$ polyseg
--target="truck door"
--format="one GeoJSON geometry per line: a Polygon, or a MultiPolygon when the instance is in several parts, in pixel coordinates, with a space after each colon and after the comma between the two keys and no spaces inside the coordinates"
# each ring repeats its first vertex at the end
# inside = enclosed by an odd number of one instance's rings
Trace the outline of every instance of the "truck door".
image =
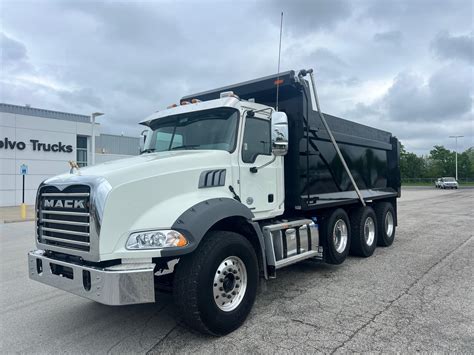
{"type": "Polygon", "coordinates": [[[278,167],[281,163],[281,159],[277,158],[273,163],[260,169],[255,174],[249,170],[253,167],[259,167],[270,162],[273,158],[271,150],[271,123],[270,118],[263,118],[255,116],[245,118],[244,127],[240,155],[239,153],[240,185],[240,197],[243,204],[250,208],[257,218],[264,218],[269,216],[269,212],[277,208],[278,195],[277,197],[279,183],[277,183],[278,173],[278,167]]]}

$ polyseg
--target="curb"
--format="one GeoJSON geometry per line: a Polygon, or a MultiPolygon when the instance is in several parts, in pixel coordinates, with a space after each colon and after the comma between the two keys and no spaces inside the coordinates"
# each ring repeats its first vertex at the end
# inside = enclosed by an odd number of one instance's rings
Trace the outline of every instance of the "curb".
{"type": "Polygon", "coordinates": [[[25,219],[21,219],[5,220],[3,222],[4,224],[13,223],[24,222],[33,221],[36,219],[32,218],[29,218],[25,219]]]}

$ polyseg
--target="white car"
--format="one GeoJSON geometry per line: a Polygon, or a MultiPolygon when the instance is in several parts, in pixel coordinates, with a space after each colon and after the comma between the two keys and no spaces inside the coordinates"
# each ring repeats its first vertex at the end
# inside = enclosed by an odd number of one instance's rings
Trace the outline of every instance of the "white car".
{"type": "Polygon", "coordinates": [[[457,181],[454,177],[444,177],[440,179],[438,187],[442,189],[458,189],[459,185],[457,181]]]}

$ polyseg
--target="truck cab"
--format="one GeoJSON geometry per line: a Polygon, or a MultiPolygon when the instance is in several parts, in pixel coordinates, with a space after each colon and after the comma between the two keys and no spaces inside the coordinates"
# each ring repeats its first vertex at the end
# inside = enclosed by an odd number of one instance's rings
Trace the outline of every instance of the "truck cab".
{"type": "MultiPolygon", "coordinates": [[[[192,103],[184,101],[182,105],[168,109],[150,116],[140,123],[149,127],[144,149],[145,153],[187,152],[191,160],[200,159],[199,184],[199,198],[208,193],[212,194],[219,193],[233,198],[234,194],[239,197],[240,201],[252,211],[256,220],[274,217],[283,214],[284,184],[283,155],[274,155],[272,148],[272,115],[274,119],[280,118],[278,125],[287,124],[285,113],[278,114],[272,107],[238,99],[232,92],[222,93],[222,98],[203,102],[196,100],[192,103]],[[196,151],[205,151],[207,156],[201,159],[196,151]],[[257,172],[252,172],[260,166],[266,166],[257,172]],[[217,189],[205,189],[210,187],[217,187],[217,189]],[[201,170],[207,166],[207,170],[201,170]]],[[[196,176],[190,176],[190,186],[195,185],[196,176]]],[[[184,165],[181,177],[187,172],[184,165]]],[[[277,125],[273,130],[279,129],[277,125]]]]}

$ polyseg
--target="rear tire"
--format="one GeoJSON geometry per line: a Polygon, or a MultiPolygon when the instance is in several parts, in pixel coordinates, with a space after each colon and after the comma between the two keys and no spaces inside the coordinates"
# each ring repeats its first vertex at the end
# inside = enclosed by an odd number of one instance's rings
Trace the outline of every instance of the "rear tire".
{"type": "Polygon", "coordinates": [[[323,225],[323,237],[322,241],[325,255],[325,262],[332,264],[341,264],[346,258],[349,252],[351,239],[350,227],[348,215],[343,209],[340,208],[333,211],[329,216],[323,225]]]}
{"type": "Polygon", "coordinates": [[[392,245],[394,240],[396,231],[395,216],[395,212],[392,204],[387,202],[380,202],[375,204],[375,211],[379,228],[377,241],[378,245],[386,247],[392,245]]]}
{"type": "Polygon", "coordinates": [[[194,329],[200,332],[218,336],[227,334],[238,328],[246,319],[252,307],[256,297],[259,275],[258,264],[255,251],[249,241],[239,234],[225,231],[210,231],[205,237],[194,252],[181,258],[177,266],[174,282],[174,296],[176,304],[186,323],[194,329]]]}
{"type": "Polygon", "coordinates": [[[377,243],[378,227],[375,211],[370,207],[365,207],[361,206],[353,210],[350,216],[351,226],[351,243],[350,250],[351,254],[363,257],[369,257],[374,253],[377,243]]]}

